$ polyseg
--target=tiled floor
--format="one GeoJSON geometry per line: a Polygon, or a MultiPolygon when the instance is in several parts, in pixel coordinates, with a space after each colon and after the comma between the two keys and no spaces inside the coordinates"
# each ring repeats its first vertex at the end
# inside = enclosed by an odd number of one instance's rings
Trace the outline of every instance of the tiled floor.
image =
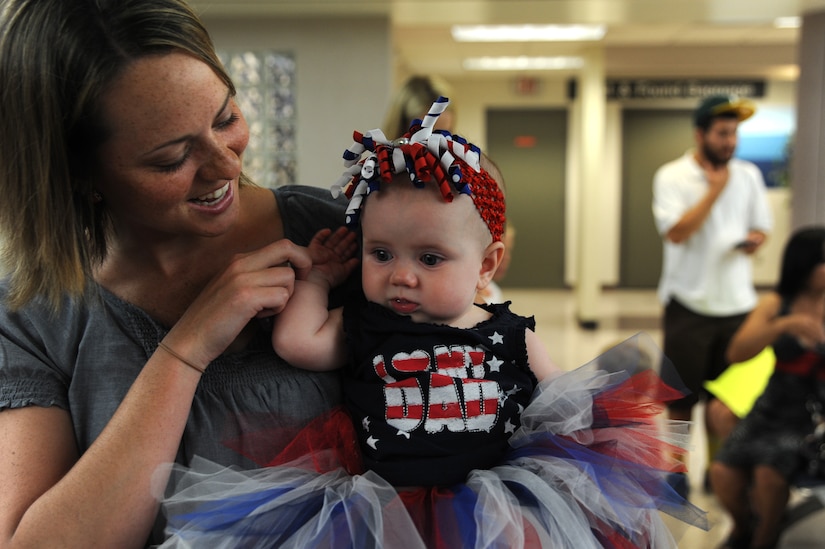
{"type": "MultiPolygon", "coordinates": [[[[599,301],[598,327],[594,330],[581,329],[577,320],[575,294],[568,290],[525,290],[504,288],[504,298],[513,301],[512,309],[521,314],[535,316],[537,326],[536,331],[545,343],[552,357],[562,369],[570,370],[593,359],[606,349],[641,331],[649,334],[661,346],[661,332],[660,325],[661,309],[653,290],[608,290],[603,292],[599,301]]],[[[720,509],[714,496],[703,491],[702,485],[707,459],[707,452],[703,429],[693,428],[692,433],[692,446],[689,463],[689,477],[691,485],[691,501],[708,513],[710,529],[706,532],[694,527],[685,528],[675,521],[669,521],[681,549],[712,549],[721,544],[728,534],[729,521],[720,509]]],[[[814,537],[823,543],[813,545],[800,542],[782,545],[782,549],[825,547],[825,512],[819,512],[799,525],[795,533],[804,538],[814,537]]],[[[693,420],[701,418],[701,408],[697,407],[693,420]]]]}

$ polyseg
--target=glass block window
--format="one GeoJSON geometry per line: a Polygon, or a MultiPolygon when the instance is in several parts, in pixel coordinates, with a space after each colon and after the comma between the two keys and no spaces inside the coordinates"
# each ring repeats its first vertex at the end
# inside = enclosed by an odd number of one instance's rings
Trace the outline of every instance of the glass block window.
{"type": "Polygon", "coordinates": [[[239,106],[249,126],[250,134],[249,144],[244,154],[244,172],[260,186],[273,188],[296,182],[296,131],[295,60],[291,54],[266,50],[262,51],[218,51],[219,56],[236,87],[239,106]]]}

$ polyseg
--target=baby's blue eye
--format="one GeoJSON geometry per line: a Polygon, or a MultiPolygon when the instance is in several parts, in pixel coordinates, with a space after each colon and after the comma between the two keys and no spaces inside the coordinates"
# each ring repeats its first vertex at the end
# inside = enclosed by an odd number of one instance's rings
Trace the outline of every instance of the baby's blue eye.
{"type": "Polygon", "coordinates": [[[373,251],[373,255],[375,259],[381,262],[385,262],[390,260],[391,256],[389,252],[382,249],[373,251]]]}

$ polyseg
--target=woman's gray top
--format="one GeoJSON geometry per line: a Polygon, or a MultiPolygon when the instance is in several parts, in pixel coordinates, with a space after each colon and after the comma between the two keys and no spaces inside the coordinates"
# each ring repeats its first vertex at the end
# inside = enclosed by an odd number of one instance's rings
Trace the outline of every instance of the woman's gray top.
{"type": "MultiPolygon", "coordinates": [[[[145,312],[95,285],[85,300],[67,300],[56,314],[37,299],[15,313],[0,308],[0,410],[29,406],[57,406],[70,412],[80,452],[84,452],[102,432],[143,366],[169,329],[150,318],[145,312]]],[[[271,458],[310,420],[340,402],[338,373],[315,373],[291,367],[273,352],[271,345],[271,322],[260,321],[260,330],[245,350],[220,356],[208,368],[197,389],[176,461],[185,465],[196,454],[221,464],[250,468],[271,458]]],[[[328,190],[311,187],[291,186],[274,190],[283,221],[286,237],[304,246],[319,229],[343,225],[345,201],[333,201],[328,190]]],[[[6,284],[0,285],[0,300],[6,296],[6,284]]]]}

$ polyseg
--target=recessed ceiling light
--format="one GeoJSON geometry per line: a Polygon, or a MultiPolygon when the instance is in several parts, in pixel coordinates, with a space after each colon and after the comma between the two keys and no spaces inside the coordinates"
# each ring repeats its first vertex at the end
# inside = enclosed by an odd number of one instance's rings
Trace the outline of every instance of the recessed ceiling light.
{"type": "Polygon", "coordinates": [[[605,25],[480,25],[470,26],[454,25],[452,29],[452,36],[457,41],[480,42],[513,42],[536,41],[587,41],[600,40],[605,35],[605,25]]]}
{"type": "Polygon", "coordinates": [[[799,28],[801,25],[801,18],[796,16],[790,16],[788,17],[779,17],[774,20],[774,27],[779,28],[799,28]]]}
{"type": "Polygon", "coordinates": [[[506,70],[553,70],[576,69],[583,67],[584,63],[582,58],[565,56],[541,57],[517,56],[515,57],[484,57],[466,58],[463,62],[463,68],[466,70],[487,71],[506,70]]]}

